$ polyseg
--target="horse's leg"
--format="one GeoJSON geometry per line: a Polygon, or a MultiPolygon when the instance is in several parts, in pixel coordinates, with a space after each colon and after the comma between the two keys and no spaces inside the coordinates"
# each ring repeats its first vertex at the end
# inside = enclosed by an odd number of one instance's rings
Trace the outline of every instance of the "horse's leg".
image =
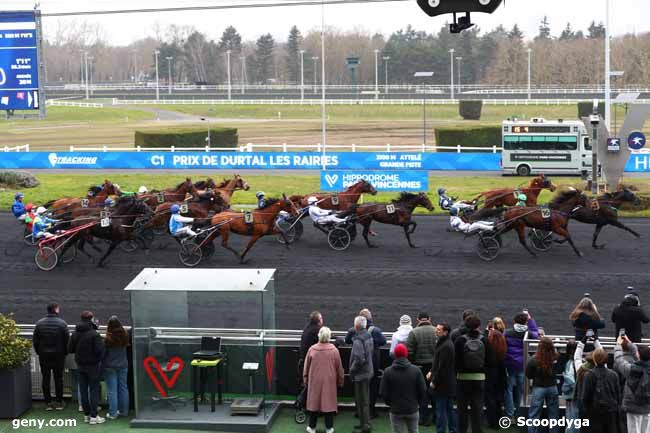
{"type": "Polygon", "coordinates": [[[101,258],[98,263],[97,267],[104,267],[104,262],[106,259],[118,245],[120,241],[117,241],[113,240],[110,245],[106,252],[101,258]]]}
{"type": "Polygon", "coordinates": [[[221,233],[222,241],[222,247],[232,252],[237,258],[241,260],[241,258],[239,254],[236,250],[229,246],[228,242],[229,238],[229,233],[231,232],[227,229],[223,229],[223,228],[218,231],[221,233]]]}
{"type": "Polygon", "coordinates": [[[76,242],[78,251],[84,254],[84,255],[94,261],[94,257],[86,251],[84,247],[86,242],[85,236],[83,233],[77,240],[71,239],[64,248],[64,252],[70,247],[73,242],[76,242]]]}
{"type": "Polygon", "coordinates": [[[525,225],[519,222],[518,222],[515,227],[518,235],[519,241],[524,248],[533,256],[536,257],[536,253],[532,250],[530,248],[527,244],[526,242],[525,229],[525,225]]]}
{"type": "Polygon", "coordinates": [[[559,235],[564,237],[569,243],[573,249],[576,254],[580,257],[582,257],[583,253],[579,251],[573,242],[572,238],[571,238],[570,234],[566,228],[561,226],[555,226],[557,227],[553,227],[553,231],[559,235]]]}
{"type": "Polygon", "coordinates": [[[372,244],[371,244],[368,237],[370,230],[370,226],[372,222],[373,221],[369,218],[365,218],[361,224],[363,226],[363,230],[362,234],[369,248],[374,248],[377,246],[372,244]]]}
{"type": "Polygon", "coordinates": [[[592,240],[592,247],[595,249],[601,249],[605,248],[605,244],[599,245],[597,245],[597,239],[598,237],[600,232],[604,226],[600,224],[598,224],[595,229],[592,240]]]}
{"type": "Polygon", "coordinates": [[[410,236],[413,232],[415,229],[416,223],[412,222],[411,223],[404,225],[403,226],[404,232],[409,245],[412,248],[417,248],[412,242],[410,236]],[[413,224],[413,229],[409,231],[409,227],[413,224]]]}
{"type": "Polygon", "coordinates": [[[257,241],[261,236],[259,235],[253,235],[247,245],[243,251],[240,256],[240,264],[243,264],[247,263],[244,259],[246,255],[252,247],[257,241]]]}
{"type": "Polygon", "coordinates": [[[409,234],[413,234],[416,229],[417,225],[417,223],[416,222],[411,220],[408,225],[411,227],[409,234]]]}
{"type": "Polygon", "coordinates": [[[640,238],[641,236],[640,234],[626,226],[624,224],[617,220],[613,220],[608,223],[616,227],[624,230],[627,231],[635,236],[635,237],[640,238]]]}

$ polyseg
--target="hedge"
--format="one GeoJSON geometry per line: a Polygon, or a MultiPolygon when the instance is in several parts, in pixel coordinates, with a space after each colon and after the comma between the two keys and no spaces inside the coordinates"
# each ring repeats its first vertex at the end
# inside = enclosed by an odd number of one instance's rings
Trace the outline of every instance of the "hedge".
{"type": "MultiPolygon", "coordinates": [[[[593,112],[593,102],[578,102],[578,119],[581,119],[585,117],[589,117],[593,112]]],[[[598,113],[604,117],[605,113],[605,102],[599,102],[598,107],[598,113]]]]}
{"type": "Polygon", "coordinates": [[[483,101],[481,100],[459,100],[459,113],[461,117],[465,120],[480,120],[481,117],[483,101]]]}
{"type": "MultiPolygon", "coordinates": [[[[151,129],[135,131],[135,147],[140,146],[144,148],[167,148],[173,146],[177,148],[198,147],[203,147],[207,144],[208,128],[166,128],[164,129],[151,129]]],[[[210,128],[210,147],[217,147],[236,148],[238,145],[238,130],[235,128],[210,128]]]]}
{"type": "MultiPolygon", "coordinates": [[[[435,129],[436,142],[436,146],[440,147],[453,146],[481,147],[490,148],[495,145],[501,147],[502,139],[502,130],[500,125],[492,126],[480,126],[458,127],[439,127],[435,129]]],[[[457,150],[445,149],[438,149],[439,152],[454,152],[457,150]]]]}

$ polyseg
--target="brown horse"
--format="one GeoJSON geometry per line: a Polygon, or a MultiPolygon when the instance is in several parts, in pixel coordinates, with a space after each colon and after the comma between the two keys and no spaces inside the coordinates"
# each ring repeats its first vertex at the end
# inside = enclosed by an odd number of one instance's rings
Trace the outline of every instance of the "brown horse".
{"type": "Polygon", "coordinates": [[[54,218],[61,219],[67,219],[96,211],[103,206],[105,200],[110,196],[118,196],[122,193],[115,184],[106,179],[101,186],[91,186],[89,189],[85,198],[63,198],[50,201],[43,205],[51,211],[54,218]],[[87,209],[87,211],[77,212],[77,215],[73,215],[73,212],[79,209],[87,209]]]}
{"type": "MultiPolygon", "coordinates": [[[[202,195],[200,199],[195,199],[186,202],[188,206],[188,212],[182,215],[201,220],[206,220],[211,212],[219,213],[226,209],[227,207],[223,199],[217,190],[212,190],[209,194],[209,199],[202,195]]],[[[176,202],[167,202],[161,204],[156,207],[153,216],[144,227],[156,229],[160,230],[165,229],[169,221],[170,215],[170,208],[176,202]]]]}
{"type": "Polygon", "coordinates": [[[198,195],[198,191],[193,184],[190,177],[188,177],[174,188],[169,188],[161,191],[157,190],[153,190],[147,193],[138,196],[138,198],[144,199],[148,206],[155,209],[159,204],[167,202],[176,202],[185,201],[187,194],[194,196],[198,195]]]}
{"type": "Polygon", "coordinates": [[[368,236],[372,222],[376,221],[381,223],[402,226],[407,240],[410,247],[415,248],[411,240],[410,236],[415,230],[417,226],[416,222],[412,220],[412,213],[416,207],[421,206],[430,211],[434,211],[434,207],[427,195],[424,193],[415,194],[402,192],[398,198],[391,201],[391,204],[374,204],[372,203],[360,205],[356,208],[356,214],[358,218],[358,222],[363,226],[363,235],[368,247],[376,247],[369,242],[368,236]]]}
{"type": "Polygon", "coordinates": [[[303,208],[308,206],[307,201],[309,197],[316,197],[319,201],[318,206],[322,209],[345,211],[357,203],[360,197],[364,193],[368,193],[372,195],[377,195],[377,190],[367,180],[362,179],[347,188],[343,192],[337,193],[329,193],[317,192],[303,196],[299,195],[291,195],[290,201],[303,208]],[[333,199],[338,202],[338,204],[333,204],[333,199]]]}
{"type": "MultiPolygon", "coordinates": [[[[585,206],[586,202],[586,196],[581,191],[574,189],[560,192],[547,207],[520,207],[516,206],[508,208],[502,208],[493,210],[492,212],[503,213],[505,228],[500,233],[504,233],[513,229],[517,231],[520,242],[531,255],[537,256],[526,244],[525,228],[529,227],[545,231],[551,231],[563,237],[564,240],[555,242],[562,243],[567,240],[576,254],[581,257],[583,254],[576,248],[568,231],[568,224],[574,209],[579,206],[585,206]]],[[[475,220],[485,216],[483,209],[471,218],[475,220]]]]}
{"type": "Polygon", "coordinates": [[[286,211],[295,214],[292,202],[283,195],[281,199],[267,199],[267,206],[263,209],[255,209],[250,212],[250,222],[246,222],[246,216],[243,212],[225,211],[215,215],[211,218],[210,225],[221,225],[216,231],[207,241],[211,241],[219,234],[222,239],[221,246],[232,252],[240,259],[240,263],[245,263],[245,256],[260,237],[277,234],[276,222],[278,215],[281,211],[286,211]],[[229,236],[231,232],[245,236],[252,237],[241,254],[228,245],[229,236]]]}
{"type": "Polygon", "coordinates": [[[503,206],[514,206],[518,203],[517,195],[521,194],[525,194],[527,198],[526,206],[531,207],[537,205],[537,199],[542,189],[547,189],[552,192],[556,190],[556,186],[543,174],[530,180],[529,186],[520,189],[508,188],[495,189],[484,192],[475,197],[474,201],[482,198],[484,201],[484,208],[491,208],[503,206]]]}
{"type": "Polygon", "coordinates": [[[238,174],[235,174],[232,179],[225,179],[220,184],[216,184],[212,179],[209,179],[202,184],[200,182],[195,185],[199,191],[199,195],[204,194],[206,189],[215,190],[219,192],[225,204],[226,208],[229,208],[231,203],[232,197],[235,191],[240,190],[248,191],[250,188],[249,184],[238,174]]]}
{"type": "Polygon", "coordinates": [[[597,245],[597,239],[602,228],[607,225],[612,225],[628,232],[640,239],[640,236],[637,232],[626,226],[618,220],[618,208],[625,202],[632,203],[635,205],[640,205],[640,200],[633,192],[626,188],[613,193],[606,193],[600,196],[595,200],[590,200],[587,205],[578,209],[572,214],[572,218],[583,223],[597,225],[593,235],[592,246],[595,250],[605,248],[605,244],[597,245]]]}

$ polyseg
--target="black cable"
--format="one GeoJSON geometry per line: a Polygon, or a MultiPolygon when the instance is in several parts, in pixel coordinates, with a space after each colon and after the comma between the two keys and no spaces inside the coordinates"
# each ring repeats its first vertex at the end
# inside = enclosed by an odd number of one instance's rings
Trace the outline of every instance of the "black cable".
{"type": "Polygon", "coordinates": [[[388,3],[410,1],[408,0],[326,0],[322,1],[314,0],[305,0],[301,1],[288,1],[272,3],[259,3],[247,5],[242,4],[224,5],[200,6],[175,7],[165,8],[131,9],[108,10],[96,11],[76,11],[49,13],[42,13],[41,17],[56,17],[71,16],[94,15],[126,14],[139,13],[166,12],[194,11],[209,10],[242,9],[295,6],[330,5],[352,4],[365,3],[388,3]]]}

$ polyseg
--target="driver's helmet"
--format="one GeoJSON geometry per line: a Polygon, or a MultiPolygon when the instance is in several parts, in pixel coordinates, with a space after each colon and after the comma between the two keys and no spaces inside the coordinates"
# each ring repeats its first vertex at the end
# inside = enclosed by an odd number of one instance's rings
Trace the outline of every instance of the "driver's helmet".
{"type": "Polygon", "coordinates": [[[527,197],[526,194],[521,193],[517,196],[517,200],[522,202],[526,202],[527,201],[527,197]]]}
{"type": "Polygon", "coordinates": [[[45,213],[46,212],[46,208],[45,208],[41,206],[42,207],[38,207],[38,209],[36,211],[36,215],[41,215],[45,213]]]}
{"type": "Polygon", "coordinates": [[[449,208],[449,212],[451,216],[458,216],[459,211],[458,207],[454,207],[456,206],[449,208]]]}
{"type": "Polygon", "coordinates": [[[18,200],[24,198],[24,194],[20,192],[17,192],[15,195],[15,200],[18,200]]]}
{"type": "Polygon", "coordinates": [[[32,211],[35,206],[33,203],[28,203],[25,207],[26,212],[28,212],[32,211]]]}
{"type": "Polygon", "coordinates": [[[309,197],[307,201],[310,206],[313,205],[315,205],[318,201],[318,199],[316,197],[312,196],[310,197],[309,197]]]}
{"type": "Polygon", "coordinates": [[[262,191],[258,191],[256,194],[256,197],[258,200],[263,198],[265,195],[266,194],[262,191]]]}
{"type": "Polygon", "coordinates": [[[173,204],[170,208],[171,213],[174,214],[178,214],[180,211],[180,206],[177,204],[173,204]]]}
{"type": "Polygon", "coordinates": [[[143,185],[139,187],[138,192],[140,194],[144,194],[148,193],[148,188],[145,186],[143,185]]]}
{"type": "Polygon", "coordinates": [[[113,199],[109,197],[104,202],[104,206],[107,207],[112,207],[115,203],[113,199]]]}
{"type": "Polygon", "coordinates": [[[446,189],[442,187],[437,189],[439,190],[437,191],[439,196],[441,196],[445,194],[446,193],[446,189]]]}

